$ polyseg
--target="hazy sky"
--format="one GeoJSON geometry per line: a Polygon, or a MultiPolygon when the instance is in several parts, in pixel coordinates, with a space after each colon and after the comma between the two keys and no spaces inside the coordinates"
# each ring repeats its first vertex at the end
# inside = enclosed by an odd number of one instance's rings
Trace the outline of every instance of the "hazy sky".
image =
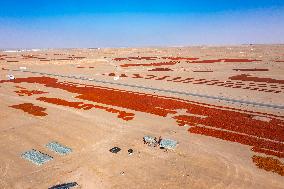
{"type": "Polygon", "coordinates": [[[99,1],[93,0],[1,0],[0,7],[0,48],[53,48],[76,47],[113,47],[144,46],[180,46],[204,44],[215,44],[219,45],[226,44],[269,43],[284,43],[284,0],[193,0],[101,0],[99,1]]]}

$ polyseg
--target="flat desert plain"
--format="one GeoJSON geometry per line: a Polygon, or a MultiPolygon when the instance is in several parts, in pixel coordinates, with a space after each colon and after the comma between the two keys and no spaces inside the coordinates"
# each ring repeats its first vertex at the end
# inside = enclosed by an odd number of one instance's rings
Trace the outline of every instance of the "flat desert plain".
{"type": "Polygon", "coordinates": [[[284,188],[284,45],[245,45],[241,46],[207,46],[160,48],[104,48],[82,49],[52,49],[17,51],[0,51],[0,188],[47,188],[60,184],[76,182],[75,188],[190,188],[198,189],[218,188],[268,188],[284,188]],[[144,144],[143,136],[150,136],[179,142],[173,149],[164,149],[144,144]],[[61,145],[61,150],[68,149],[68,153],[62,153],[47,146],[51,141],[61,145]],[[116,153],[109,152],[112,147],[120,147],[120,151],[116,153]],[[33,155],[27,155],[36,151],[40,157],[33,155]],[[34,160],[41,161],[37,165],[34,160]],[[128,153],[129,148],[134,153],[128,153]]]}

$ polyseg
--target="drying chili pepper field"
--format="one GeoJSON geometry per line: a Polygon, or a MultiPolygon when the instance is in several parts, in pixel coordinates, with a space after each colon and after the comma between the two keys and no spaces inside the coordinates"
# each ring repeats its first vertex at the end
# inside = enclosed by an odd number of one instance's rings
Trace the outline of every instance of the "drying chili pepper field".
{"type": "Polygon", "coordinates": [[[114,48],[70,49],[46,49],[35,51],[0,51],[0,188],[45,188],[63,183],[73,183],[80,188],[251,188],[284,188],[284,45],[244,45],[216,47],[212,46],[163,48],[114,48]]]}

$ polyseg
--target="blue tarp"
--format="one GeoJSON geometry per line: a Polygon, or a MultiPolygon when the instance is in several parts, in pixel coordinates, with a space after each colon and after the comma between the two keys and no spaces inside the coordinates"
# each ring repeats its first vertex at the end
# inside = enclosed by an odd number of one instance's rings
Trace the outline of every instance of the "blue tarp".
{"type": "Polygon", "coordinates": [[[35,164],[37,165],[41,165],[53,159],[54,158],[50,156],[39,151],[32,149],[32,150],[24,152],[21,156],[23,158],[30,161],[35,164]]]}
{"type": "Polygon", "coordinates": [[[61,144],[55,141],[53,141],[49,143],[45,146],[48,148],[52,151],[53,151],[61,155],[65,155],[71,153],[72,151],[72,149],[61,144]]]}
{"type": "Polygon", "coordinates": [[[178,142],[174,140],[170,139],[162,139],[159,144],[160,146],[160,148],[170,149],[174,149],[176,146],[178,142]]]}

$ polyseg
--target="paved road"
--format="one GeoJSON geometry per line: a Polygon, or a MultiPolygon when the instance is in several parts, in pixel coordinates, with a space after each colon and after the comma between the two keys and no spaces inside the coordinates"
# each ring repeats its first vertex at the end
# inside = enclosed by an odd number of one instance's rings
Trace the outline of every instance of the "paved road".
{"type": "Polygon", "coordinates": [[[269,108],[275,109],[279,109],[283,110],[284,109],[284,105],[279,105],[271,104],[261,103],[250,101],[242,100],[216,96],[207,95],[195,93],[186,92],[169,90],[165,89],[155,88],[145,86],[130,84],[123,83],[110,81],[101,80],[83,77],[79,77],[72,75],[73,76],[66,75],[62,75],[58,74],[41,72],[25,70],[15,69],[9,69],[9,71],[14,71],[19,72],[17,71],[23,72],[37,74],[44,75],[61,77],[65,78],[69,78],[81,80],[86,80],[98,83],[111,84],[113,85],[124,86],[135,88],[157,91],[175,94],[179,94],[189,96],[199,97],[209,99],[225,101],[227,102],[241,104],[251,105],[269,108]]]}

